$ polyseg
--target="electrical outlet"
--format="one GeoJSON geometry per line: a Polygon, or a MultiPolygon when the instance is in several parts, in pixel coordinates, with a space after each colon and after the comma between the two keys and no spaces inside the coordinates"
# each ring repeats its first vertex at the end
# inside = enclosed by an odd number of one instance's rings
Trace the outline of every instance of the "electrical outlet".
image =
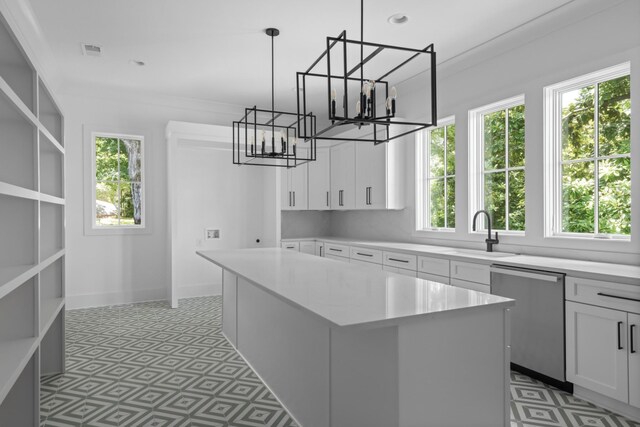
{"type": "Polygon", "coordinates": [[[220,230],[218,229],[205,229],[205,240],[219,239],[220,237],[220,230]]]}

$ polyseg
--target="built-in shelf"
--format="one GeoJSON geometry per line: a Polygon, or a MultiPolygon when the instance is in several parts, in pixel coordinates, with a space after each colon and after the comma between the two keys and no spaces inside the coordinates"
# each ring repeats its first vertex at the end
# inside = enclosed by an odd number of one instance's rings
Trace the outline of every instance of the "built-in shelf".
{"type": "Polygon", "coordinates": [[[64,166],[64,156],[55,143],[51,141],[40,131],[40,140],[39,144],[40,156],[40,192],[47,195],[62,198],[64,197],[64,190],[63,186],[64,178],[63,174],[64,166]]]}
{"type": "Polygon", "coordinates": [[[3,79],[19,97],[24,104],[33,112],[35,112],[35,93],[34,88],[35,74],[34,68],[19,44],[11,33],[2,17],[0,15],[0,53],[0,75],[3,79]]]}
{"type": "Polygon", "coordinates": [[[38,118],[40,122],[60,145],[64,146],[62,138],[63,130],[63,122],[62,115],[60,111],[46,87],[40,78],[38,82],[39,104],[38,118]]]}
{"type": "Polygon", "coordinates": [[[2,123],[2,132],[0,132],[0,144],[2,151],[0,158],[0,181],[32,190],[37,190],[36,151],[36,133],[37,127],[23,115],[6,95],[0,92],[0,123],[2,123]]]}
{"type": "Polygon", "coordinates": [[[64,300],[61,296],[60,298],[48,299],[41,301],[40,310],[40,334],[44,336],[48,331],[51,325],[60,312],[64,304],[64,300]]]}
{"type": "Polygon", "coordinates": [[[2,342],[0,346],[0,360],[3,360],[0,364],[0,402],[4,400],[18,378],[20,374],[38,347],[39,341],[36,337],[31,338],[17,339],[15,340],[2,342]]]}
{"type": "Polygon", "coordinates": [[[8,267],[29,265],[37,263],[36,247],[37,239],[37,201],[4,195],[0,194],[0,228],[0,236],[2,236],[2,244],[0,244],[0,269],[8,267]]]}
{"type": "Polygon", "coordinates": [[[64,244],[63,240],[64,236],[63,228],[64,224],[64,206],[56,204],[41,202],[40,205],[40,259],[45,259],[49,257],[62,249],[64,244]]]}
{"type": "Polygon", "coordinates": [[[61,112],[29,57],[22,48],[5,18],[0,14],[0,216],[0,343],[0,426],[34,426],[39,424],[39,394],[41,373],[64,373],[65,262],[64,235],[65,222],[64,120],[61,112]]]}

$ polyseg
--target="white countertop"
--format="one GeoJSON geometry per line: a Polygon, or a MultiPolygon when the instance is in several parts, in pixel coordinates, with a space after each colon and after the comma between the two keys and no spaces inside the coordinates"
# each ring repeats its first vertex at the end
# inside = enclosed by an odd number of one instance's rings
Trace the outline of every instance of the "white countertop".
{"type": "Polygon", "coordinates": [[[382,250],[388,250],[425,256],[429,256],[488,264],[499,264],[520,267],[553,271],[584,278],[596,278],[601,280],[618,281],[634,285],[640,285],[640,266],[568,259],[561,258],[513,254],[506,256],[499,252],[493,253],[501,255],[492,255],[483,251],[431,245],[425,245],[409,243],[370,241],[337,237],[311,237],[309,238],[282,239],[283,242],[289,241],[310,240],[339,243],[382,250]]]}
{"type": "Polygon", "coordinates": [[[275,248],[219,251],[197,251],[199,255],[219,266],[246,279],[275,296],[312,313],[336,326],[384,326],[408,320],[413,317],[435,315],[456,310],[480,309],[487,306],[513,306],[514,300],[420,279],[407,277],[303,253],[275,248]]]}

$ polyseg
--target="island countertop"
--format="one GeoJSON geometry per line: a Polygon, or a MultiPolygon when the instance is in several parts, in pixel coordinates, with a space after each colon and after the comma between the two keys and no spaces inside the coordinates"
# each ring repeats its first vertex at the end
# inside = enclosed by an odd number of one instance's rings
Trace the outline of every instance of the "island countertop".
{"type": "Polygon", "coordinates": [[[410,320],[415,317],[432,316],[458,310],[478,310],[488,306],[512,307],[515,302],[511,299],[451,286],[441,283],[403,276],[306,254],[278,248],[250,249],[215,251],[197,251],[198,255],[231,272],[246,279],[267,292],[328,322],[333,326],[357,326],[380,327],[410,320]]]}

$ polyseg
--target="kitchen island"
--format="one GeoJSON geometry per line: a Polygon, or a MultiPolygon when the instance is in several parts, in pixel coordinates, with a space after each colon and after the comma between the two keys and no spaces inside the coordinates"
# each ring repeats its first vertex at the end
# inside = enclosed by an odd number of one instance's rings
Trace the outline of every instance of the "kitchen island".
{"type": "Polygon", "coordinates": [[[296,252],[273,248],[226,251],[198,251],[199,255],[223,268],[223,333],[302,427],[384,427],[509,426],[509,308],[515,304],[513,300],[434,282],[402,276],[296,252]]]}

